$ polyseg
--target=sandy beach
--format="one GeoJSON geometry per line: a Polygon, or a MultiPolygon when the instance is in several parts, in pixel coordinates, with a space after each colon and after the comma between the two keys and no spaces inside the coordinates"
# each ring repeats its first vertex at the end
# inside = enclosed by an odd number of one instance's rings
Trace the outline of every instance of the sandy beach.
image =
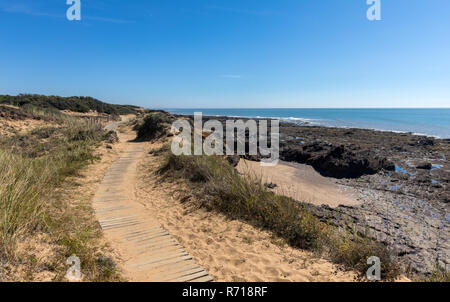
{"type": "Polygon", "coordinates": [[[327,205],[334,208],[340,205],[352,206],[361,204],[354,200],[346,193],[334,182],[329,178],[322,176],[309,165],[281,161],[275,166],[271,167],[267,166],[263,166],[258,162],[246,160],[242,159],[238,164],[237,168],[241,173],[251,175],[267,184],[274,184],[277,186],[272,190],[280,195],[291,197],[296,200],[313,204],[318,206],[323,205],[327,205]]]}

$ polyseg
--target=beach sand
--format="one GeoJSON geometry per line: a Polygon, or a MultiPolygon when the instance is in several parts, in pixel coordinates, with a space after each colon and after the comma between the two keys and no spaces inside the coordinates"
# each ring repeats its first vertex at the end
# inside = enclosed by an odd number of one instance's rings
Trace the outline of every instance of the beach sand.
{"type": "Polygon", "coordinates": [[[330,179],[322,176],[317,172],[311,166],[302,164],[280,161],[278,165],[274,166],[261,166],[259,162],[244,160],[242,158],[237,167],[239,172],[249,174],[260,179],[265,183],[272,183],[278,185],[274,190],[277,194],[287,196],[299,201],[310,203],[316,205],[327,205],[331,207],[336,207],[340,205],[353,206],[359,204],[339,188],[339,186],[330,179]]]}

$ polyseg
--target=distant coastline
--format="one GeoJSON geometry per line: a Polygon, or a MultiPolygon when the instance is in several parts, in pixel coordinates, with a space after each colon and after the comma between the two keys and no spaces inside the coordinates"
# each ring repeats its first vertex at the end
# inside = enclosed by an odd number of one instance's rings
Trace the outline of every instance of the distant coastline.
{"type": "Polygon", "coordinates": [[[427,136],[444,139],[450,138],[450,108],[408,108],[380,109],[376,108],[364,109],[353,109],[349,108],[343,109],[317,109],[309,108],[301,109],[297,108],[293,109],[282,108],[252,109],[230,109],[194,108],[190,109],[182,108],[165,108],[164,110],[174,114],[187,115],[191,115],[195,112],[201,112],[205,116],[224,116],[236,118],[270,118],[279,119],[282,121],[302,125],[347,128],[358,128],[379,131],[387,131],[401,133],[411,133],[417,135],[427,136]]]}

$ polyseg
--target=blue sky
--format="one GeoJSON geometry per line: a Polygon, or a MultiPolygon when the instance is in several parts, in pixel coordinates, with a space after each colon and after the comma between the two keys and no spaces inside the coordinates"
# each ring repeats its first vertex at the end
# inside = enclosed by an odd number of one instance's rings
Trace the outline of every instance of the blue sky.
{"type": "Polygon", "coordinates": [[[36,93],[68,96],[75,95],[89,95],[108,102],[135,104],[147,107],[219,108],[228,107],[446,107],[450,107],[450,0],[382,0],[382,20],[371,22],[366,19],[367,0],[141,0],[82,0],[82,21],[67,21],[66,16],[66,0],[0,0],[0,94],[36,93]]]}

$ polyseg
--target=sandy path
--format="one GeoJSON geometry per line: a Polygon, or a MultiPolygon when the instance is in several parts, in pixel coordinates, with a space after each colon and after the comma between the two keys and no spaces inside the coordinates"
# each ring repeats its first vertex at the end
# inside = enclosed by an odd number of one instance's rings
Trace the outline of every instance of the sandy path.
{"type": "MultiPolygon", "coordinates": [[[[190,191],[180,183],[161,182],[155,174],[160,158],[146,153],[138,169],[137,199],[149,210],[154,213],[159,222],[213,277],[217,281],[354,281],[355,273],[341,271],[329,261],[315,256],[312,253],[292,248],[269,233],[237,220],[229,220],[222,214],[194,208],[190,202],[183,202],[184,197],[190,191]]],[[[158,148],[162,144],[154,144],[148,148],[158,148]]]]}
{"type": "Polygon", "coordinates": [[[278,186],[273,190],[278,194],[291,197],[297,200],[318,205],[327,205],[331,207],[336,207],[340,205],[344,205],[351,206],[360,204],[341,191],[339,186],[327,178],[322,176],[310,166],[301,164],[284,162],[280,161],[278,165],[274,166],[261,166],[259,162],[241,160],[238,166],[238,170],[242,173],[247,173],[261,179],[266,183],[273,183],[278,186]]]}
{"type": "MultiPolygon", "coordinates": [[[[146,152],[145,143],[135,143],[128,141],[135,136],[128,134],[120,136],[121,143],[119,144],[120,156],[118,160],[113,163],[106,173],[93,200],[93,207],[106,239],[120,256],[119,266],[125,278],[131,281],[210,281],[213,280],[208,274],[178,243],[156,220],[154,213],[145,209],[143,205],[137,202],[135,196],[136,170],[141,158],[146,152]]],[[[114,123],[109,129],[114,130],[120,123],[114,123]]]]}

